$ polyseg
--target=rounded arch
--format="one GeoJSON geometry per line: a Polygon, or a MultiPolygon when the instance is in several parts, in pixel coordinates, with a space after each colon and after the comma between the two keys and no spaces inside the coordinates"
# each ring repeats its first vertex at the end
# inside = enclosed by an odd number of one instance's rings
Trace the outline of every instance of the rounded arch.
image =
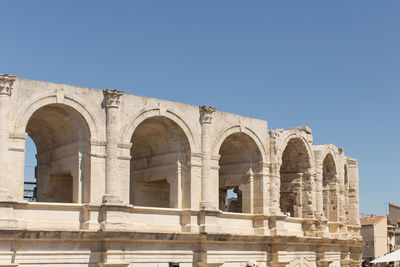
{"type": "Polygon", "coordinates": [[[311,144],[307,141],[307,137],[303,134],[297,131],[288,131],[283,137],[281,140],[280,145],[278,149],[277,157],[279,161],[279,165],[283,164],[282,163],[282,157],[285,150],[290,142],[296,139],[300,149],[306,152],[306,156],[308,160],[309,167],[313,167],[313,156],[311,144]]]}
{"type": "Polygon", "coordinates": [[[91,132],[88,123],[81,114],[69,106],[64,104],[47,104],[49,105],[42,106],[31,115],[27,123],[24,131],[32,138],[39,152],[43,152],[52,149],[53,147],[67,144],[71,142],[80,141],[85,143],[91,139],[91,132]]]}
{"type": "Polygon", "coordinates": [[[278,152],[280,182],[280,208],[287,216],[298,217],[308,216],[311,211],[312,213],[312,202],[313,200],[306,191],[308,187],[312,187],[313,182],[311,178],[312,174],[312,166],[311,147],[303,135],[298,132],[291,131],[284,137],[278,152]]]}
{"type": "Polygon", "coordinates": [[[260,171],[254,169],[259,168],[259,163],[261,163],[263,159],[260,149],[254,140],[248,134],[241,132],[236,132],[227,136],[224,141],[221,145],[219,150],[220,160],[220,165],[228,162],[231,164],[233,163],[242,162],[248,163],[247,172],[251,167],[255,171],[260,171]]]}
{"type": "Polygon", "coordinates": [[[192,151],[199,150],[198,144],[195,139],[191,129],[185,121],[173,111],[167,110],[163,112],[158,108],[152,108],[154,109],[149,109],[141,112],[133,116],[129,119],[127,124],[122,127],[120,138],[121,143],[130,143],[132,135],[138,126],[144,121],[149,118],[158,116],[167,118],[177,124],[182,130],[185,134],[187,138],[190,145],[192,151]]]}
{"type": "Polygon", "coordinates": [[[131,137],[132,148],[132,152],[137,152],[139,147],[143,147],[144,151],[140,152],[147,154],[157,151],[160,153],[166,153],[175,152],[180,155],[191,151],[191,146],[186,134],[178,124],[169,118],[162,116],[152,116],[142,121],[136,128],[131,137]]]}
{"type": "Polygon", "coordinates": [[[340,209],[339,205],[338,190],[339,190],[338,186],[338,176],[339,174],[337,161],[335,161],[335,155],[333,150],[330,146],[325,152],[324,154],[322,166],[322,179],[323,201],[323,211],[328,221],[338,221],[339,217],[339,209],[340,209]]]}
{"type": "Polygon", "coordinates": [[[324,158],[323,161],[323,181],[330,180],[334,178],[334,177],[337,178],[338,172],[336,163],[334,157],[332,153],[327,153],[324,158]]]}
{"type": "Polygon", "coordinates": [[[339,175],[340,171],[339,170],[339,161],[337,156],[338,154],[337,149],[332,145],[327,145],[323,151],[322,156],[323,163],[328,156],[329,156],[329,158],[333,163],[335,175],[339,175]]]}
{"type": "Polygon", "coordinates": [[[145,206],[171,208],[182,208],[183,202],[187,203],[189,199],[183,199],[183,191],[189,190],[188,185],[190,174],[187,170],[187,163],[190,162],[191,148],[188,138],[182,128],[174,121],[164,116],[152,116],[140,122],[133,133],[130,141],[132,144],[131,150],[130,173],[130,203],[140,206],[145,206]]]}
{"type": "Polygon", "coordinates": [[[52,104],[64,105],[70,108],[81,115],[89,127],[91,139],[94,140],[104,140],[104,136],[99,129],[99,121],[94,112],[93,112],[84,104],[80,101],[68,96],[64,96],[63,101],[57,101],[57,95],[53,94],[38,96],[35,98],[30,98],[23,103],[18,110],[15,118],[14,127],[14,132],[19,133],[25,132],[25,130],[29,120],[34,113],[42,107],[52,104]]]}
{"type": "Polygon", "coordinates": [[[219,185],[219,209],[223,211],[234,212],[252,213],[254,208],[253,204],[254,198],[254,184],[253,179],[254,175],[259,175],[262,171],[262,165],[263,159],[261,150],[253,138],[244,132],[236,131],[229,134],[221,144],[218,152],[220,156],[219,161],[218,179],[219,185]]]}
{"type": "Polygon", "coordinates": [[[262,162],[266,162],[268,161],[268,157],[264,146],[259,137],[250,129],[246,127],[241,127],[240,125],[236,125],[225,129],[225,130],[221,131],[220,133],[215,140],[212,147],[212,153],[213,155],[217,155],[223,143],[229,136],[234,134],[237,133],[241,133],[246,135],[250,137],[252,141],[256,144],[257,147],[260,152],[262,162]]]}
{"type": "Polygon", "coordinates": [[[37,201],[42,202],[80,203],[89,201],[90,158],[81,156],[90,153],[90,149],[89,142],[91,138],[91,133],[87,122],[80,112],[67,105],[59,103],[50,103],[36,109],[29,118],[23,131],[27,133],[34,142],[37,150],[36,178],[37,184],[35,191],[35,197],[37,201]]]}

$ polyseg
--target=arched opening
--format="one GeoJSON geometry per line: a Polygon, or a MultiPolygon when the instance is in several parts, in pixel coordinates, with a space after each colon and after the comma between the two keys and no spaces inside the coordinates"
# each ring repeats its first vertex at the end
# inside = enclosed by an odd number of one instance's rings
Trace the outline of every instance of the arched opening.
{"type": "Polygon", "coordinates": [[[25,153],[24,180],[24,197],[23,195],[24,200],[31,202],[35,202],[36,200],[36,176],[35,172],[37,164],[36,156],[37,152],[37,149],[35,144],[32,139],[28,136],[27,137],[25,144],[25,153]]]}
{"type": "Polygon", "coordinates": [[[338,208],[337,185],[337,178],[336,165],[333,156],[329,152],[326,156],[323,162],[323,211],[328,221],[338,221],[338,208]]]}
{"type": "Polygon", "coordinates": [[[292,138],[287,144],[282,156],[282,163],[280,169],[280,208],[283,213],[290,217],[302,217],[302,205],[304,196],[302,196],[303,184],[306,179],[310,179],[310,160],[304,142],[299,138],[292,138]]]}
{"type": "Polygon", "coordinates": [[[77,203],[88,201],[88,193],[84,194],[89,184],[90,160],[86,157],[90,150],[90,132],[87,124],[81,115],[73,109],[65,105],[59,104],[51,104],[42,107],[33,113],[26,126],[26,132],[36,146],[37,151],[36,158],[36,165],[34,169],[34,176],[36,179],[36,187],[32,188],[27,182],[32,181],[32,171],[27,168],[25,173],[26,181],[25,189],[32,189],[31,201],[44,202],[77,203]]]}
{"type": "Polygon", "coordinates": [[[219,161],[219,209],[223,211],[234,212],[253,213],[254,189],[254,176],[258,174],[261,170],[260,165],[262,159],[260,151],[253,139],[244,133],[234,133],[227,137],[222,144],[219,151],[220,158],[219,161]]]}
{"type": "Polygon", "coordinates": [[[147,119],[140,123],[133,133],[131,141],[132,145],[131,151],[130,172],[130,203],[134,205],[151,207],[180,208],[190,199],[189,192],[190,175],[190,171],[186,167],[190,159],[190,145],[184,132],[176,123],[169,119],[161,116],[155,116],[147,119]]]}

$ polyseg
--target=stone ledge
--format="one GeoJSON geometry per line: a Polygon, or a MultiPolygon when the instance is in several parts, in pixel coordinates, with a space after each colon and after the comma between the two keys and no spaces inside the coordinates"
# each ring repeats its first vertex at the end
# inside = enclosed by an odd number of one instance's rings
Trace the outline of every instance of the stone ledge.
{"type": "Polygon", "coordinates": [[[361,248],[362,242],[355,240],[344,240],[324,238],[287,236],[271,236],[249,235],[227,234],[203,234],[185,233],[137,232],[109,231],[92,231],[88,230],[74,231],[33,231],[13,230],[2,229],[0,232],[0,240],[17,240],[21,239],[25,240],[58,241],[62,242],[66,240],[71,241],[116,241],[120,242],[125,241],[153,241],[151,240],[168,241],[196,242],[200,241],[215,242],[230,242],[234,243],[238,242],[251,243],[265,243],[301,246],[301,245],[318,246],[316,245],[342,246],[357,247],[361,248]]]}

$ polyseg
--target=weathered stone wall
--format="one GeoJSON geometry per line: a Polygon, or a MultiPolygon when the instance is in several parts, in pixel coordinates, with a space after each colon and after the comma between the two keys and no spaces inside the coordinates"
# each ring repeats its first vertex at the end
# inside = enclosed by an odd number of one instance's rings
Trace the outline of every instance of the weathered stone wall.
{"type": "Polygon", "coordinates": [[[36,266],[42,262],[73,266],[168,266],[168,262],[180,262],[182,266],[241,266],[249,259],[256,259],[261,266],[357,266],[360,256],[360,224],[358,216],[358,170],[357,161],[344,156],[344,150],[331,145],[313,145],[312,131],[307,127],[268,130],[266,121],[225,113],[206,106],[199,107],[168,101],[125,94],[118,90],[99,90],[68,85],[22,79],[7,75],[0,75],[0,168],[0,219],[1,243],[0,264],[36,266]],[[34,140],[38,151],[36,172],[37,184],[37,203],[23,201],[25,141],[28,135],[34,140]],[[227,191],[233,189],[237,194],[236,212],[226,212],[227,191]]]}

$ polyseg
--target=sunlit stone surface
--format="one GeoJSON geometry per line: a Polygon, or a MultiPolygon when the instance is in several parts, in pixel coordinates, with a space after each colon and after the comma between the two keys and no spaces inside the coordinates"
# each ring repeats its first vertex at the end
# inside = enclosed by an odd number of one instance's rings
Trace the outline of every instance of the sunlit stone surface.
{"type": "Polygon", "coordinates": [[[345,156],[344,150],[333,145],[312,145],[312,131],[307,127],[269,130],[265,121],[222,112],[207,106],[201,107],[127,94],[113,89],[99,90],[55,83],[22,79],[2,74],[0,82],[0,266],[151,266],[168,267],[173,262],[185,267],[202,266],[244,266],[247,261],[256,260],[259,266],[360,266],[361,251],[358,192],[358,161],[345,156]],[[37,147],[36,186],[33,201],[24,201],[24,168],[25,142],[29,134],[37,147]]]}

